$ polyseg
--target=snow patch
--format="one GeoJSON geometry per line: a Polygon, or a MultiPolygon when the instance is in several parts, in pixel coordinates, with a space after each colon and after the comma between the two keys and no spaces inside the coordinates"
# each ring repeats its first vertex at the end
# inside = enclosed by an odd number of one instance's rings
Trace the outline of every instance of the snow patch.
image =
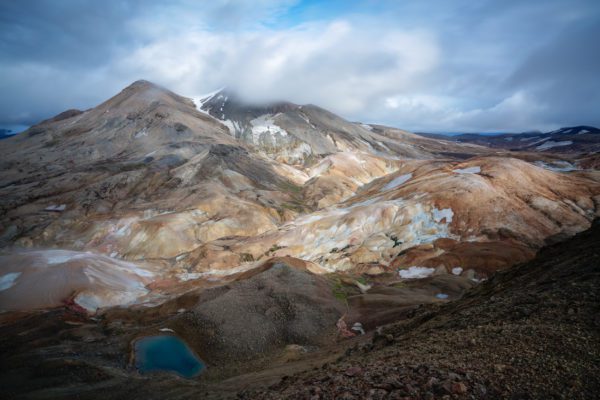
{"type": "Polygon", "coordinates": [[[570,141],[561,141],[557,142],[550,140],[536,147],[536,150],[541,151],[543,151],[551,148],[558,147],[567,146],[573,144],[573,142],[569,140],[570,141]]]}
{"type": "Polygon", "coordinates": [[[197,110],[203,113],[210,115],[208,112],[202,109],[202,106],[209,101],[217,94],[223,90],[225,88],[221,88],[219,89],[214,91],[203,95],[197,96],[192,96],[191,98],[197,110]]]}
{"type": "Polygon", "coordinates": [[[268,114],[256,118],[250,121],[252,133],[252,139],[254,144],[258,144],[261,135],[266,134],[273,136],[278,134],[285,137],[289,134],[283,129],[274,123],[273,116],[274,115],[268,114]]]}
{"type": "Polygon", "coordinates": [[[62,204],[58,205],[51,205],[45,208],[44,210],[47,211],[58,211],[58,212],[67,210],[66,209],[66,204],[62,204]]]}
{"type": "Polygon", "coordinates": [[[236,132],[242,129],[238,129],[238,126],[235,121],[229,120],[222,120],[221,123],[225,125],[228,128],[231,135],[235,135],[236,132]]]}
{"type": "Polygon", "coordinates": [[[555,172],[568,172],[578,170],[574,165],[566,161],[555,161],[550,164],[542,161],[537,161],[533,163],[539,167],[555,172]]]}
{"type": "Polygon", "coordinates": [[[452,172],[460,174],[477,174],[481,172],[481,168],[478,166],[473,166],[475,167],[470,167],[462,169],[456,169],[452,171],[452,172]]]}
{"type": "Polygon", "coordinates": [[[385,191],[396,188],[403,184],[412,178],[412,173],[407,173],[409,174],[402,175],[395,178],[391,181],[386,184],[381,190],[385,191]]]}
{"type": "Polygon", "coordinates": [[[19,276],[19,281],[26,279],[26,283],[16,286],[14,290],[16,300],[11,304],[6,304],[12,309],[44,308],[55,306],[75,293],[74,302],[93,313],[99,308],[136,303],[150,292],[145,286],[155,274],[135,264],[92,253],[61,250],[43,250],[22,252],[0,257],[0,263],[6,263],[22,270],[0,278],[0,286],[6,288],[11,287],[19,276]],[[36,292],[27,289],[35,286],[36,292]]]}
{"type": "Polygon", "coordinates": [[[21,274],[21,272],[12,272],[14,273],[9,273],[4,275],[0,277],[0,291],[2,291],[8,289],[14,285],[17,279],[21,274]]]}
{"type": "Polygon", "coordinates": [[[317,129],[315,125],[311,123],[309,118],[304,113],[300,112],[299,115],[304,121],[314,129],[317,129]]]}
{"type": "Polygon", "coordinates": [[[177,278],[181,281],[185,281],[194,280],[202,278],[207,278],[209,281],[212,278],[219,278],[231,275],[236,273],[243,272],[253,269],[256,266],[253,264],[240,265],[242,266],[221,270],[222,269],[216,270],[217,269],[200,272],[189,272],[177,274],[177,278]]]}
{"type": "Polygon", "coordinates": [[[412,266],[407,269],[399,270],[399,276],[404,279],[420,279],[425,278],[433,274],[435,270],[434,268],[421,267],[417,266],[412,266]]]}
{"type": "Polygon", "coordinates": [[[135,133],[134,138],[139,139],[137,138],[146,137],[148,135],[147,128],[145,128],[135,133]]]}
{"type": "Polygon", "coordinates": [[[463,272],[463,268],[459,267],[452,268],[452,271],[451,271],[453,275],[457,275],[458,276],[463,272]]]}
{"type": "Polygon", "coordinates": [[[60,250],[53,250],[45,252],[38,252],[43,255],[48,265],[53,265],[60,264],[68,262],[77,257],[79,254],[72,252],[64,252],[60,250]]]}
{"type": "Polygon", "coordinates": [[[450,208],[439,210],[435,207],[432,212],[434,220],[436,223],[440,223],[441,221],[445,219],[446,220],[446,224],[448,224],[452,222],[453,215],[453,210],[450,208]]]}
{"type": "Polygon", "coordinates": [[[351,206],[351,208],[354,208],[362,206],[366,206],[377,203],[378,202],[382,200],[382,198],[380,197],[372,197],[374,198],[369,198],[369,199],[354,203],[351,206]]]}

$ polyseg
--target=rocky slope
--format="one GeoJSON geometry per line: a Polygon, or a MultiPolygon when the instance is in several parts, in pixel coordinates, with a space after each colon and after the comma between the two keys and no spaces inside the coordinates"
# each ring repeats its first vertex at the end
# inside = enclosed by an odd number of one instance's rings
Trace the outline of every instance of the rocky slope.
{"type": "MultiPolygon", "coordinates": [[[[396,311],[396,323],[386,325],[370,334],[336,342],[331,335],[332,324],[342,311],[327,289],[327,280],[308,271],[306,265],[294,260],[276,260],[224,287],[194,291],[157,307],[112,309],[92,319],[74,308],[62,308],[40,313],[0,314],[0,394],[3,398],[106,399],[132,397],[185,399],[198,397],[215,398],[418,398],[595,398],[599,387],[598,362],[600,343],[598,312],[600,259],[597,248],[600,232],[598,221],[590,229],[566,241],[543,249],[535,259],[498,273],[453,301],[419,301],[429,304],[396,311]],[[169,329],[185,339],[208,361],[209,369],[198,379],[186,380],[167,373],[137,374],[129,357],[133,339],[169,329]],[[236,316],[221,326],[217,321],[224,315],[236,316]],[[293,341],[302,345],[278,346],[293,341]]],[[[378,286],[379,297],[387,286],[378,286]]],[[[387,290],[403,290],[389,285],[387,290]]]]}
{"type": "Polygon", "coordinates": [[[441,398],[554,398],[592,399],[596,397],[600,386],[599,374],[600,325],[598,300],[600,296],[600,256],[598,252],[600,225],[597,221],[591,229],[563,243],[543,249],[533,261],[496,274],[493,278],[467,293],[463,299],[440,307],[424,307],[411,320],[387,326],[369,342],[356,346],[336,361],[316,370],[285,378],[265,391],[248,391],[241,398],[309,398],[313,399],[404,398],[426,399],[441,398]]]}
{"type": "Polygon", "coordinates": [[[231,135],[256,146],[271,157],[288,164],[312,164],[316,158],[333,153],[350,150],[357,150],[387,157],[430,158],[443,148],[448,152],[452,150],[484,155],[488,150],[479,146],[464,144],[458,146],[447,141],[434,140],[423,138],[409,132],[399,130],[392,135],[369,125],[350,122],[315,105],[298,105],[287,102],[253,106],[249,106],[230,91],[222,90],[196,100],[199,109],[218,119],[227,126],[231,135]]]}
{"type": "MultiPolygon", "coordinates": [[[[480,146],[421,137],[401,130],[349,122],[318,107],[281,103],[259,106],[247,105],[228,92],[219,92],[195,102],[146,81],[138,81],[97,107],[86,111],[69,110],[3,142],[0,184],[0,243],[8,277],[0,298],[17,299],[31,282],[39,282],[34,269],[27,269],[22,260],[33,260],[42,269],[53,269],[52,276],[72,276],[61,272],[74,260],[98,258],[120,271],[123,261],[154,277],[150,280],[169,282],[176,286],[191,279],[199,283],[255,268],[271,256],[290,256],[319,264],[325,271],[377,271],[389,273],[414,266],[437,269],[442,274],[459,267],[468,277],[480,279],[499,269],[530,258],[545,242],[565,238],[587,228],[599,211],[600,179],[590,172],[556,168],[539,160],[528,163],[480,146]],[[60,249],[70,254],[60,263],[46,262],[60,249]],[[298,147],[306,150],[300,157],[290,156],[298,147]]],[[[88,293],[94,288],[80,278],[56,279],[48,280],[48,293],[88,293]]],[[[118,304],[119,290],[99,288],[93,308],[118,304]]],[[[140,291],[139,301],[156,301],[164,296],[140,291]]],[[[21,309],[7,299],[0,306],[6,309],[21,309]]],[[[63,300],[48,295],[47,307],[63,300]]],[[[93,273],[83,268],[84,277],[93,273]]]]}
{"type": "MultiPolygon", "coordinates": [[[[407,162],[396,172],[362,186],[358,194],[342,203],[298,218],[283,225],[279,230],[234,243],[220,253],[221,258],[233,253],[248,253],[255,259],[266,253],[291,256],[313,261],[331,270],[347,270],[362,264],[373,264],[385,267],[398,266],[423,265],[446,268],[449,272],[452,267],[472,268],[483,274],[531,257],[534,249],[541,247],[545,242],[567,237],[587,227],[596,214],[598,199],[598,186],[587,179],[548,171],[517,159],[485,157],[472,159],[464,163],[432,162],[407,162]],[[485,265],[479,260],[478,247],[492,249],[500,243],[515,252],[515,259],[506,259],[507,252],[489,252],[485,265]],[[453,247],[456,242],[463,242],[463,246],[453,247]],[[411,257],[418,251],[422,255],[417,258],[411,257]]],[[[203,263],[211,263],[211,259],[204,259],[203,263]]]]}

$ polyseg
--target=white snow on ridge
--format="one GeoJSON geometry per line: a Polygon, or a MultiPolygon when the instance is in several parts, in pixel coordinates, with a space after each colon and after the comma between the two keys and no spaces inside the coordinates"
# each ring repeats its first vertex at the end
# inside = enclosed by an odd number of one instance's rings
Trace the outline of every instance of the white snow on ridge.
{"type": "Polygon", "coordinates": [[[557,161],[550,163],[552,164],[541,161],[537,161],[533,163],[539,167],[555,172],[566,172],[575,171],[579,169],[572,164],[566,161],[557,161]]]}
{"type": "Polygon", "coordinates": [[[253,143],[258,144],[261,135],[265,133],[274,136],[278,134],[282,136],[287,136],[288,134],[286,131],[274,123],[272,115],[268,114],[256,118],[250,121],[252,128],[252,133],[253,143]]]}
{"type": "Polygon", "coordinates": [[[433,208],[433,212],[432,210],[434,220],[436,223],[440,223],[443,219],[445,219],[447,224],[452,222],[453,214],[454,216],[452,209],[450,208],[439,210],[437,208],[433,208]]]}
{"type": "Polygon", "coordinates": [[[456,169],[451,172],[462,174],[477,174],[481,172],[481,168],[478,166],[473,166],[475,167],[470,167],[462,169],[456,169]]]}
{"type": "Polygon", "coordinates": [[[373,129],[373,127],[367,124],[362,123],[361,126],[362,127],[365,129],[368,129],[366,130],[372,131],[373,129]]]}
{"type": "Polygon", "coordinates": [[[349,245],[361,245],[371,251],[379,252],[394,245],[393,240],[383,240],[377,239],[385,232],[393,233],[404,242],[401,249],[432,242],[440,238],[452,237],[449,226],[453,213],[450,208],[440,210],[414,201],[406,201],[402,199],[384,200],[377,198],[378,201],[371,199],[342,208],[329,208],[306,215],[284,225],[285,234],[277,242],[283,246],[295,246],[302,242],[303,250],[294,256],[316,262],[328,271],[342,270],[349,266],[347,257],[331,256],[333,248],[341,249],[349,245]],[[310,246],[303,245],[310,242],[310,246]]]}
{"type": "Polygon", "coordinates": [[[0,257],[0,262],[20,271],[16,271],[0,277],[0,290],[11,288],[11,301],[2,305],[2,309],[15,310],[53,307],[73,296],[74,302],[91,312],[95,312],[100,308],[138,303],[142,298],[151,292],[145,287],[155,275],[146,265],[139,265],[97,254],[64,250],[40,250],[36,251],[26,251],[0,257]]]}
{"type": "Polygon", "coordinates": [[[77,258],[81,258],[81,254],[73,252],[69,252],[58,250],[52,250],[54,251],[42,252],[36,252],[43,256],[48,266],[49,265],[53,265],[65,263],[77,258]]]}
{"type": "Polygon", "coordinates": [[[570,141],[563,141],[557,142],[550,140],[536,147],[536,150],[541,151],[543,151],[551,148],[565,146],[571,145],[573,142],[569,140],[570,141]]]}
{"type": "Polygon", "coordinates": [[[8,289],[14,285],[17,279],[21,274],[21,272],[12,272],[14,273],[9,273],[4,275],[0,277],[0,291],[2,291],[8,289]]]}
{"type": "Polygon", "coordinates": [[[399,270],[399,274],[401,278],[406,279],[420,279],[425,278],[431,275],[435,272],[434,268],[421,267],[417,266],[412,266],[407,269],[399,270]]]}
{"type": "Polygon", "coordinates": [[[241,265],[238,267],[231,268],[223,270],[217,269],[212,269],[207,271],[201,272],[188,272],[177,274],[177,278],[181,281],[185,281],[194,280],[202,278],[218,278],[228,276],[236,273],[248,271],[256,266],[252,263],[245,265],[241,265]]]}
{"type": "MultiPolygon", "coordinates": [[[[226,126],[229,130],[230,134],[233,136],[235,136],[235,134],[238,130],[238,124],[235,123],[237,122],[230,120],[221,120],[220,122],[226,126]]],[[[242,130],[240,129],[239,129],[240,131],[242,130]]]]}
{"type": "Polygon", "coordinates": [[[141,137],[148,136],[148,133],[147,128],[143,128],[143,129],[139,131],[134,134],[134,138],[136,138],[136,139],[141,137]]]}
{"type": "Polygon", "coordinates": [[[309,125],[314,129],[318,129],[317,128],[313,123],[311,123],[309,118],[302,112],[301,111],[298,115],[309,125]]]}
{"type": "Polygon", "coordinates": [[[384,191],[399,187],[400,186],[412,178],[412,173],[408,173],[397,177],[395,178],[391,181],[386,184],[382,189],[384,191]]]}
{"type": "Polygon", "coordinates": [[[206,102],[210,101],[213,97],[224,89],[225,88],[220,88],[214,91],[203,95],[197,96],[192,96],[191,98],[195,105],[198,110],[205,113],[207,112],[201,109],[201,108],[206,102]]]}

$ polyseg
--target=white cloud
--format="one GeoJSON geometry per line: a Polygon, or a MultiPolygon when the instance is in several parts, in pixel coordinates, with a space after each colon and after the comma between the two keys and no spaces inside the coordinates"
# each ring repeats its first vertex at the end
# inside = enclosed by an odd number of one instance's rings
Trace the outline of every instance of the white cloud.
{"type": "Polygon", "coordinates": [[[525,91],[518,91],[487,107],[473,108],[461,104],[461,99],[454,97],[435,95],[400,95],[384,98],[384,106],[378,117],[387,119],[392,112],[396,121],[402,121],[413,130],[422,131],[435,131],[441,129],[446,132],[463,131],[471,131],[494,132],[500,129],[518,132],[527,131],[534,126],[544,130],[551,130],[556,128],[556,124],[548,124],[540,123],[540,119],[548,108],[525,91]]]}
{"type": "Polygon", "coordinates": [[[34,8],[25,0],[0,5],[0,10],[13,17],[2,29],[6,32],[0,63],[0,89],[5,95],[0,102],[0,120],[3,126],[35,122],[69,108],[88,108],[100,103],[136,79],[148,79],[189,97],[229,85],[251,100],[283,100],[316,104],[352,120],[392,125],[414,130],[455,131],[553,129],[561,125],[598,124],[597,37],[600,8],[594,0],[526,2],[515,1],[474,3],[468,0],[421,2],[381,2],[377,8],[369,2],[303,4],[296,0],[218,0],[207,2],[180,0],[169,2],[128,0],[99,5],[94,2],[37,2],[34,8]]]}
{"type": "Polygon", "coordinates": [[[252,100],[284,99],[301,103],[317,102],[322,106],[347,115],[359,112],[376,99],[392,93],[412,90],[421,78],[436,67],[439,61],[439,51],[434,37],[424,32],[392,30],[373,26],[358,26],[347,21],[340,20],[324,24],[306,24],[289,30],[275,30],[263,29],[242,33],[199,31],[158,40],[138,49],[116,66],[120,74],[127,75],[128,71],[136,71],[147,79],[154,80],[178,92],[190,95],[206,92],[221,86],[230,86],[238,90],[242,96],[252,100]]]}
{"type": "Polygon", "coordinates": [[[521,132],[529,129],[533,126],[537,126],[540,129],[549,130],[556,127],[555,125],[539,123],[541,114],[545,111],[546,107],[538,100],[524,91],[517,91],[499,102],[487,108],[479,108],[466,111],[457,111],[453,113],[449,113],[444,120],[449,128],[461,128],[464,130],[472,130],[492,131],[496,130],[500,127],[505,130],[521,132]]]}

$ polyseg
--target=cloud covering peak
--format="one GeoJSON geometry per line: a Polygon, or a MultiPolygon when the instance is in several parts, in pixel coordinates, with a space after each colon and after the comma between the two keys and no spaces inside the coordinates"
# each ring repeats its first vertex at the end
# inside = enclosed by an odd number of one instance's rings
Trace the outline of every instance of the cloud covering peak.
{"type": "Polygon", "coordinates": [[[130,0],[117,2],[69,1],[25,1],[0,3],[0,64],[2,96],[0,111],[0,126],[32,124],[68,108],[91,108],[133,81],[144,77],[181,94],[193,96],[227,86],[251,101],[280,100],[317,104],[350,119],[388,124],[415,130],[442,131],[483,131],[549,129],[566,125],[600,125],[600,80],[597,75],[600,65],[600,3],[590,0],[512,1],[358,1],[349,6],[342,1],[233,1],[195,2],[183,0],[168,2],[130,0]]]}

